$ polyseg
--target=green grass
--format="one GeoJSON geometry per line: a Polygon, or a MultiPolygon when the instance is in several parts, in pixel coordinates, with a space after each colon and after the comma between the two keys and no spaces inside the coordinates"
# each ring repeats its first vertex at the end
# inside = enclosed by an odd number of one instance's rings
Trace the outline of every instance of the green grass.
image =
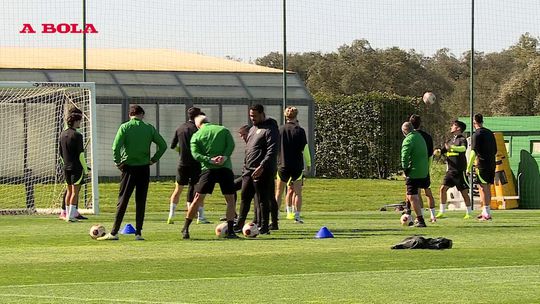
{"type": "MultiPolygon", "coordinates": [[[[100,188],[103,213],[83,223],[68,224],[49,216],[0,216],[0,229],[3,233],[0,243],[0,303],[251,303],[536,303],[540,302],[540,211],[495,211],[493,222],[464,221],[461,212],[450,212],[448,217],[424,229],[399,226],[399,213],[375,211],[384,204],[401,201],[404,186],[401,181],[351,180],[313,180],[306,182],[305,225],[298,225],[282,219],[280,231],[254,239],[226,240],[217,239],[213,232],[215,225],[192,225],[192,239],[185,241],[180,238],[181,224],[165,225],[168,196],[172,188],[169,183],[152,183],[144,234],[146,241],[137,243],[132,235],[122,235],[120,241],[96,242],[86,235],[91,224],[100,222],[111,228],[117,185],[107,184],[100,188]],[[390,250],[391,246],[406,237],[418,233],[431,237],[443,236],[453,240],[454,248],[442,251],[424,250],[390,250]],[[316,232],[324,224],[336,235],[334,239],[313,239],[316,232]]],[[[225,211],[221,195],[216,195],[208,201],[209,217],[214,221],[225,211]]],[[[128,212],[123,223],[134,223],[134,212],[128,212]]]]}

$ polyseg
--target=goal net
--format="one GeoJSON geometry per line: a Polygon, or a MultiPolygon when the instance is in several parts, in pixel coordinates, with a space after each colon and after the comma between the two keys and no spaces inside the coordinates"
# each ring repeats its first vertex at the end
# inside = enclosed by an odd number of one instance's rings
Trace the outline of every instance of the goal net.
{"type": "Polygon", "coordinates": [[[84,113],[79,131],[83,136],[87,164],[91,169],[80,191],[79,202],[79,213],[98,213],[98,168],[94,158],[95,152],[95,87],[94,83],[15,82],[0,82],[0,214],[60,213],[64,195],[67,186],[64,179],[61,159],[59,153],[59,135],[65,127],[65,115],[70,108],[77,107],[84,113]]]}

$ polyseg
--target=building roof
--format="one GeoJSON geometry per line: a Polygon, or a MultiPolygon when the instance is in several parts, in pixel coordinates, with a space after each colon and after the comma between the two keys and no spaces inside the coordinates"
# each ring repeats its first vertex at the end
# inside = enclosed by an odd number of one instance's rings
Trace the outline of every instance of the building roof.
{"type": "MultiPolygon", "coordinates": [[[[484,126],[489,129],[495,132],[540,132],[540,116],[496,116],[494,117],[484,117],[484,126]]],[[[465,122],[467,126],[467,130],[470,130],[470,117],[460,117],[459,120],[465,122]]]]}
{"type": "MultiPolygon", "coordinates": [[[[278,100],[282,99],[283,89],[282,73],[224,72],[187,72],[165,71],[120,71],[88,70],[87,75],[87,81],[96,83],[96,97],[101,98],[113,97],[126,98],[134,97],[167,98],[198,98],[222,100],[227,99],[265,100],[271,99],[278,100]]],[[[0,81],[62,82],[75,82],[82,81],[82,70],[14,69],[8,69],[0,68],[0,81]]],[[[287,92],[289,100],[312,100],[311,96],[301,80],[293,73],[287,73],[287,92]]]]}
{"type": "MultiPolygon", "coordinates": [[[[282,73],[282,70],[219,58],[167,49],[95,49],[89,48],[87,52],[87,69],[92,70],[154,71],[185,71],[208,72],[245,72],[282,73]]],[[[17,69],[47,69],[82,70],[82,49],[68,48],[34,48],[0,47],[0,68],[17,69]]]]}

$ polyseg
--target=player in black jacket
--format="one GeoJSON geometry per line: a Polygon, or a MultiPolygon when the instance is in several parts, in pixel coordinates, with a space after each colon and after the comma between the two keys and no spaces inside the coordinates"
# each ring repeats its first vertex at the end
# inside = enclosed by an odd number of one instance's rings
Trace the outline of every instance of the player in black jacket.
{"type": "Polygon", "coordinates": [[[76,220],[79,192],[81,185],[85,180],[85,176],[88,172],[84,152],[84,145],[82,135],[76,129],[80,127],[83,116],[81,111],[77,109],[71,109],[66,118],[67,128],[61,132],[59,139],[59,154],[62,160],[63,164],[65,180],[67,184],[67,191],[65,196],[66,210],[66,215],[65,220],[69,222],[75,222],[76,220]]]}
{"type": "Polygon", "coordinates": [[[468,143],[466,138],[461,134],[465,131],[466,125],[462,122],[458,120],[452,122],[450,132],[453,134],[452,138],[445,143],[444,147],[436,152],[446,156],[447,170],[440,189],[440,196],[441,200],[440,205],[440,210],[436,216],[438,218],[445,218],[444,214],[446,209],[447,195],[447,190],[452,187],[456,187],[461,193],[467,209],[464,219],[470,219],[471,205],[468,193],[469,188],[466,181],[466,173],[467,161],[465,155],[468,143]]]}
{"type": "Polygon", "coordinates": [[[269,234],[270,229],[269,224],[270,211],[271,205],[274,210],[274,222],[272,228],[277,229],[277,205],[274,192],[275,188],[275,179],[277,168],[277,160],[279,132],[277,123],[274,119],[265,117],[264,108],[262,105],[258,104],[250,107],[249,115],[253,125],[249,132],[246,145],[243,173],[241,203],[239,213],[238,221],[235,227],[235,231],[240,231],[245,223],[252,199],[256,196],[258,198],[255,202],[259,204],[260,224],[260,234],[269,234]]]}
{"type": "MultiPolygon", "coordinates": [[[[198,129],[195,125],[194,120],[198,115],[205,115],[201,111],[201,109],[196,107],[190,107],[187,112],[189,120],[181,125],[176,129],[175,134],[171,143],[170,148],[175,149],[179,152],[179,159],[176,178],[175,189],[171,195],[170,200],[170,210],[167,222],[169,224],[173,224],[174,222],[173,218],[184,186],[189,185],[187,195],[186,203],[188,209],[195,195],[194,188],[195,184],[198,182],[201,171],[201,164],[195,160],[191,154],[190,143],[191,138],[198,129]]],[[[204,217],[204,206],[199,206],[198,213],[197,223],[211,223],[204,217]]]]}
{"type": "Polygon", "coordinates": [[[297,119],[298,111],[296,107],[288,106],[284,112],[286,123],[279,128],[280,140],[280,151],[278,159],[278,166],[276,199],[279,207],[281,203],[281,194],[286,185],[294,191],[293,200],[292,204],[296,207],[294,218],[296,223],[303,223],[300,213],[302,204],[302,181],[304,165],[303,158],[303,152],[307,142],[305,130],[297,124],[297,119]]]}
{"type": "Polygon", "coordinates": [[[491,195],[491,186],[494,182],[495,171],[496,167],[495,158],[497,151],[496,141],[492,131],[484,127],[483,126],[483,118],[482,114],[476,114],[474,117],[474,124],[475,130],[472,136],[471,152],[467,168],[467,172],[471,172],[474,163],[476,166],[476,171],[480,186],[479,188],[480,198],[482,205],[482,212],[478,217],[478,219],[483,221],[492,219],[490,207],[491,195]]]}

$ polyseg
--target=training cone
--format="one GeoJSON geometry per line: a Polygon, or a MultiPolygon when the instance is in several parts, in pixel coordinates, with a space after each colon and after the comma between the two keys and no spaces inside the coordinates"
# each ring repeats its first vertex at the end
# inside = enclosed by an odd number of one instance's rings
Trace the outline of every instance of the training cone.
{"type": "Polygon", "coordinates": [[[123,234],[135,234],[135,229],[132,225],[128,223],[128,224],[125,225],[123,229],[122,229],[120,233],[123,234]]]}
{"type": "Polygon", "coordinates": [[[316,238],[320,238],[318,239],[325,238],[334,238],[334,236],[326,226],[323,226],[318,232],[315,237],[316,238]]]}

